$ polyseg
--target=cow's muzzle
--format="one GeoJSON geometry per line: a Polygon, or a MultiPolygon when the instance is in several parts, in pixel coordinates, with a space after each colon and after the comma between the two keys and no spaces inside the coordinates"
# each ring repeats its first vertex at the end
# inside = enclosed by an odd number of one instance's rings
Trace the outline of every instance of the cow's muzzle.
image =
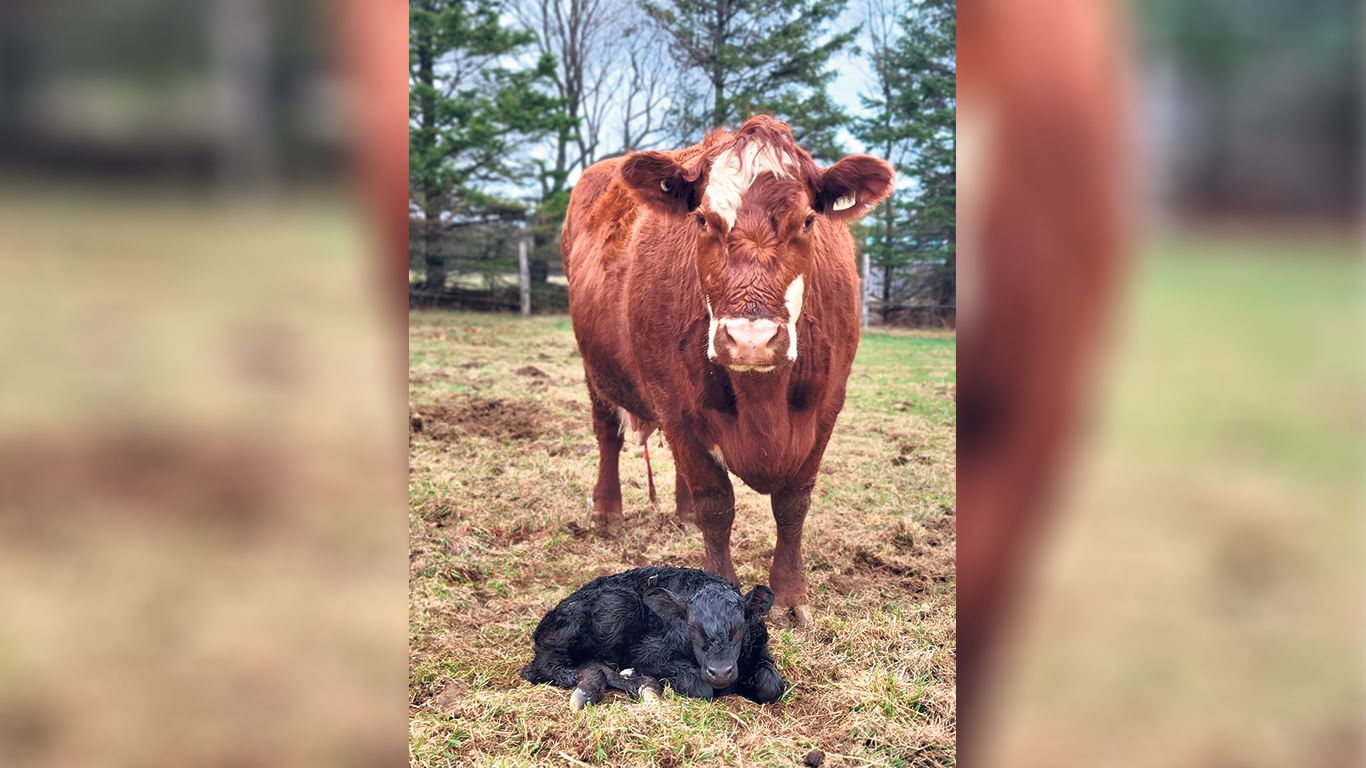
{"type": "Polygon", "coordinates": [[[714,354],[713,361],[732,370],[763,372],[769,371],[785,360],[788,347],[788,328],[770,319],[756,319],[723,317],[718,319],[713,342],[714,354]]]}

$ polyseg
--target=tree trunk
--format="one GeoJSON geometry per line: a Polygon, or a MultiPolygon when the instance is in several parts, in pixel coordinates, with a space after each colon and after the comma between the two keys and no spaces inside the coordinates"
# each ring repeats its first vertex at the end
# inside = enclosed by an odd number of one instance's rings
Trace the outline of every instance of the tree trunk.
{"type": "Polygon", "coordinates": [[[423,240],[426,278],[424,284],[424,290],[441,292],[445,290],[447,278],[447,265],[444,256],[439,253],[440,241],[439,214],[430,214],[425,224],[423,240]]]}
{"type": "MultiPolygon", "coordinates": [[[[441,203],[443,197],[434,173],[426,173],[419,185],[422,193],[421,203],[424,215],[423,240],[423,255],[425,263],[425,277],[423,288],[428,291],[444,291],[446,283],[446,262],[439,252],[441,203]]],[[[430,88],[435,82],[434,70],[435,56],[431,39],[423,34],[416,38],[419,69],[417,81],[430,88]]],[[[430,95],[422,95],[419,106],[422,130],[418,135],[418,142],[429,150],[435,140],[436,120],[436,102],[430,95]]]]}
{"type": "Polygon", "coordinates": [[[539,258],[533,258],[529,260],[530,277],[531,283],[539,285],[548,283],[550,264],[548,259],[543,257],[539,258]]]}
{"type": "Polygon", "coordinates": [[[892,283],[894,268],[891,264],[885,264],[884,269],[882,292],[883,305],[881,311],[882,321],[884,325],[888,322],[891,311],[890,307],[892,291],[892,283]]]}
{"type": "Polygon", "coordinates": [[[724,94],[724,79],[725,73],[719,62],[721,48],[725,43],[724,15],[725,11],[724,0],[718,0],[716,8],[716,25],[712,31],[712,51],[713,63],[712,82],[714,89],[713,122],[712,129],[719,128],[724,124],[726,116],[726,108],[724,94]]]}
{"type": "Polygon", "coordinates": [[[712,129],[719,128],[723,126],[725,119],[724,86],[720,80],[719,75],[713,77],[714,91],[715,95],[713,112],[712,129]]]}

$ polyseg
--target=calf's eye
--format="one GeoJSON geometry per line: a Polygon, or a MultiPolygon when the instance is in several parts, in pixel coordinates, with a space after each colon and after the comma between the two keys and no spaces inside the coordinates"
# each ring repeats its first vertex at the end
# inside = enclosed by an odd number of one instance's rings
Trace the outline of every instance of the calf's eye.
{"type": "Polygon", "coordinates": [[[704,214],[699,213],[695,215],[695,219],[699,227],[704,230],[707,228],[707,223],[706,218],[704,214]]]}

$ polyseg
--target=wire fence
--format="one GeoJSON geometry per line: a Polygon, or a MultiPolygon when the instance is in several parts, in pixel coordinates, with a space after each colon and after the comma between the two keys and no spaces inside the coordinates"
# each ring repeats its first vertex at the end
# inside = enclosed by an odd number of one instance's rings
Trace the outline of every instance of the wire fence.
{"type": "MultiPolygon", "coordinates": [[[[466,227],[429,238],[419,225],[410,231],[410,307],[546,314],[568,312],[569,297],[557,240],[538,244],[528,230],[510,227],[466,227]]],[[[896,288],[889,301],[881,295],[880,284],[888,272],[876,268],[870,277],[865,267],[865,294],[871,278],[871,294],[865,296],[863,324],[926,328],[953,328],[956,324],[956,304],[918,302],[914,300],[923,270],[908,268],[891,272],[896,288]]]]}

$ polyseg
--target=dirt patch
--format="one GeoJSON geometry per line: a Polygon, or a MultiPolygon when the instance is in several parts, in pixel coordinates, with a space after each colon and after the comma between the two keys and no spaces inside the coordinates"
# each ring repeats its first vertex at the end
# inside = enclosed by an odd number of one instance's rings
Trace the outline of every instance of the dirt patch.
{"type": "Polygon", "coordinates": [[[459,565],[448,565],[438,571],[437,575],[449,584],[455,585],[464,584],[477,584],[487,580],[487,574],[477,568],[459,565]]]}
{"type": "Polygon", "coordinates": [[[468,361],[462,365],[463,368],[469,370],[478,369],[484,367],[487,363],[480,361],[468,361]]]}
{"type": "Polygon", "coordinates": [[[921,440],[914,438],[904,438],[897,441],[898,455],[890,460],[894,466],[904,466],[912,462],[928,465],[934,462],[928,455],[916,453],[923,445],[921,440]]]}
{"type": "Polygon", "coordinates": [[[918,574],[914,565],[884,557],[865,548],[859,548],[855,553],[853,559],[855,565],[868,569],[875,569],[902,576],[910,576],[918,574]]]}
{"type": "Polygon", "coordinates": [[[445,686],[432,700],[434,708],[443,713],[452,710],[465,700],[469,692],[469,685],[463,681],[457,680],[445,686]]]}
{"type": "Polygon", "coordinates": [[[561,420],[549,414],[544,407],[525,401],[488,398],[465,397],[451,399],[435,405],[417,406],[410,409],[410,434],[421,434],[436,440],[446,440],[466,436],[473,436],[497,439],[534,440],[554,432],[561,427],[561,420]]]}
{"type": "MultiPolygon", "coordinates": [[[[864,545],[856,548],[851,559],[854,568],[846,570],[845,575],[851,576],[858,572],[891,575],[905,580],[903,585],[916,593],[931,591],[938,585],[945,585],[953,578],[955,569],[954,518],[946,515],[915,523],[903,521],[894,526],[890,532],[891,551],[877,551],[864,545]]],[[[832,579],[832,584],[836,589],[855,586],[848,583],[832,579]]]]}
{"type": "Polygon", "coordinates": [[[529,377],[535,379],[544,379],[549,378],[549,374],[534,366],[528,365],[513,371],[516,375],[529,377]]]}

